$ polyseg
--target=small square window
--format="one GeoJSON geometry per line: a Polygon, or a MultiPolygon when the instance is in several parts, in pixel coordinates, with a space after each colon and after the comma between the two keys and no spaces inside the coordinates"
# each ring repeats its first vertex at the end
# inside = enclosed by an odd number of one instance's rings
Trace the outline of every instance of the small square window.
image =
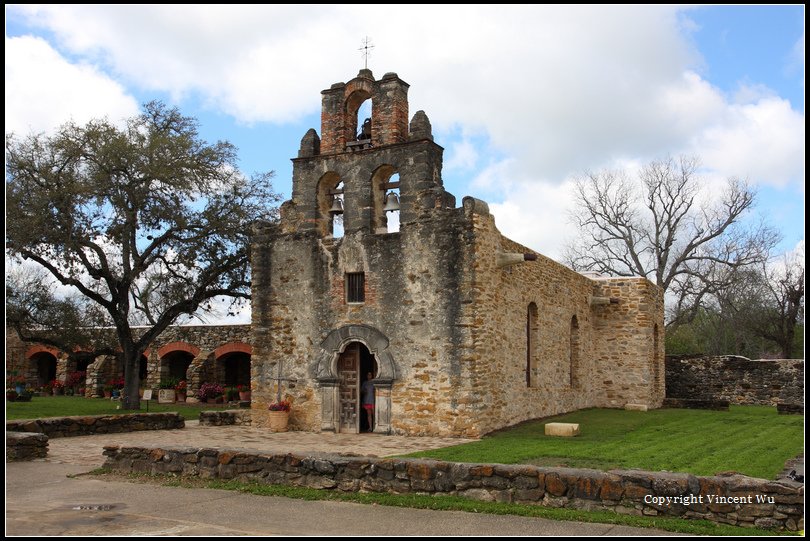
{"type": "Polygon", "coordinates": [[[361,273],[346,273],[345,287],[346,291],[346,303],[364,303],[365,299],[365,295],[364,286],[365,286],[364,273],[360,272],[361,273]]]}

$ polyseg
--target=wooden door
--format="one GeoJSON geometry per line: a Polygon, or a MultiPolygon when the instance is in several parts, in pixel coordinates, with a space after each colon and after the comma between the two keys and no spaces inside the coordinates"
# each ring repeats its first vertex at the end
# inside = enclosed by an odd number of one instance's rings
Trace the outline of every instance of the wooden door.
{"type": "Polygon", "coordinates": [[[359,374],[360,352],[356,345],[352,344],[341,355],[338,361],[338,376],[340,380],[339,395],[339,426],[338,431],[342,433],[359,433],[359,374]]]}

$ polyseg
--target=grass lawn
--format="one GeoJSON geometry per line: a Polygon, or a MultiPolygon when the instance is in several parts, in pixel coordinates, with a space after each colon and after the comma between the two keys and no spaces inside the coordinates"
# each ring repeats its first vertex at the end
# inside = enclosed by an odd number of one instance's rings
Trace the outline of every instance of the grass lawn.
{"type": "Polygon", "coordinates": [[[645,412],[605,409],[590,409],[527,423],[492,434],[476,442],[407,455],[463,462],[521,463],[548,466],[565,466],[603,469],[642,469],[656,471],[686,472],[698,475],[710,475],[723,471],[735,471],[754,477],[773,479],[784,468],[784,462],[803,451],[803,415],[777,415],[775,407],[757,406],[732,406],[729,412],[679,409],[662,409],[645,412]],[[573,438],[546,437],[543,424],[552,421],[580,423],[580,435],[573,438]]]}
{"type": "MultiPolygon", "coordinates": [[[[94,398],[90,399],[82,397],[68,396],[52,396],[38,397],[34,396],[30,402],[6,402],[6,420],[67,416],[115,414],[129,413],[133,411],[116,409],[120,402],[108,399],[94,398]]],[[[203,409],[226,409],[228,406],[202,404],[186,405],[182,403],[170,404],[159,404],[155,401],[149,401],[149,412],[178,412],[187,420],[194,420],[199,418],[199,412],[203,409]]],[[[146,403],[141,401],[141,412],[146,412],[146,403]]]]}

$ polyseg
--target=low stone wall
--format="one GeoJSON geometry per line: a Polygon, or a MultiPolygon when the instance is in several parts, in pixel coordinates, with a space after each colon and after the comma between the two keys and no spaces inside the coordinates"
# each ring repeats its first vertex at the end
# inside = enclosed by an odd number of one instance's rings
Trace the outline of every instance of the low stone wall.
{"type": "Polygon", "coordinates": [[[183,428],[185,424],[184,419],[177,413],[170,412],[166,413],[137,413],[117,415],[79,416],[7,421],[6,432],[31,432],[44,434],[51,438],[127,432],[146,430],[158,430],[183,428]]]}
{"type": "Polygon", "coordinates": [[[726,400],[733,404],[775,405],[779,403],[804,404],[804,360],[751,360],[744,357],[730,356],[680,358],[676,356],[667,356],[666,361],[666,398],[709,400],[726,400]]]}
{"type": "Polygon", "coordinates": [[[251,414],[250,410],[204,410],[200,412],[199,422],[203,426],[239,425],[251,425],[251,414]]]}
{"type": "Polygon", "coordinates": [[[708,520],[749,527],[803,529],[804,486],[798,483],[770,481],[737,475],[725,477],[698,477],[688,474],[616,470],[609,472],[583,469],[547,468],[525,465],[487,465],[412,459],[387,459],[321,454],[305,455],[260,453],[255,451],[176,447],[140,447],[106,446],[104,454],[107,458],[105,467],[124,473],[171,474],[301,486],[350,492],[358,491],[457,495],[479,500],[521,503],[592,510],[603,509],[625,514],[662,515],[708,520]]]}
{"type": "Polygon", "coordinates": [[[777,412],[780,414],[795,414],[804,415],[804,404],[802,403],[797,404],[785,403],[778,403],[777,406],[777,412]]]}
{"type": "Polygon", "coordinates": [[[48,450],[48,436],[40,433],[20,432],[6,432],[6,457],[7,461],[19,461],[32,460],[36,458],[46,458],[48,450]]]}
{"type": "Polygon", "coordinates": [[[692,399],[670,398],[665,398],[663,404],[664,408],[704,409],[722,411],[729,411],[729,400],[700,400],[692,399]]]}

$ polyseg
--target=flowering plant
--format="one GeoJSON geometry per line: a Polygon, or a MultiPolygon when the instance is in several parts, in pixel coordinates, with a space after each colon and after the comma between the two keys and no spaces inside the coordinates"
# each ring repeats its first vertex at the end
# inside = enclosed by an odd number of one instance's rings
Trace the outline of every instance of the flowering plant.
{"type": "Polygon", "coordinates": [[[70,373],[69,372],[66,382],[66,387],[77,387],[85,381],[86,377],[86,371],[75,371],[70,373]]]}
{"type": "Polygon", "coordinates": [[[23,385],[27,382],[25,376],[21,375],[12,375],[8,377],[8,382],[10,386],[23,385]]]}
{"type": "Polygon", "coordinates": [[[107,385],[111,390],[118,390],[123,389],[125,385],[125,381],[123,377],[118,377],[120,378],[115,378],[108,380],[107,385]]]}
{"type": "Polygon", "coordinates": [[[218,384],[214,383],[203,383],[200,387],[198,394],[199,399],[203,400],[217,398],[224,394],[224,390],[222,386],[218,384]]]}
{"type": "Polygon", "coordinates": [[[60,389],[64,388],[64,383],[56,379],[53,379],[48,385],[53,389],[60,389]]]}
{"type": "Polygon", "coordinates": [[[237,391],[240,392],[249,392],[251,391],[251,387],[248,383],[247,385],[243,384],[239,384],[238,386],[237,384],[237,391]]]}
{"type": "Polygon", "coordinates": [[[187,382],[186,380],[182,380],[178,382],[174,388],[176,392],[185,393],[187,390],[187,382]]]}
{"type": "Polygon", "coordinates": [[[280,402],[271,403],[267,408],[271,411],[282,411],[289,412],[291,408],[291,402],[288,400],[283,400],[280,402]]]}

